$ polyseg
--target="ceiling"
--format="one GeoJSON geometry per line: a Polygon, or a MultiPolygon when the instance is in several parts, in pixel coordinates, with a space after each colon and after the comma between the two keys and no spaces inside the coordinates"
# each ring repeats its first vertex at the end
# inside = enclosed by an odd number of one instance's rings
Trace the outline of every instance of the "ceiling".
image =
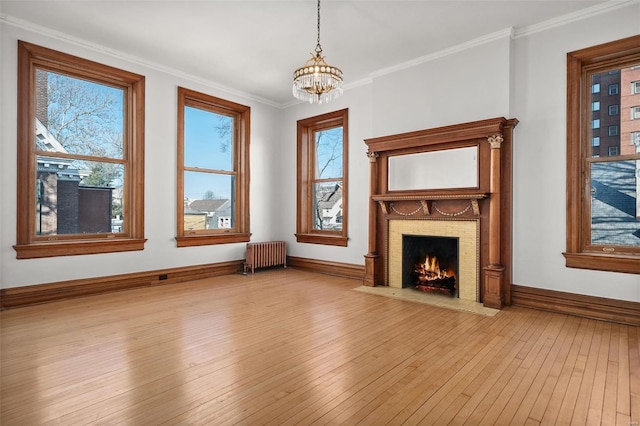
{"type": "MultiPolygon", "coordinates": [[[[286,106],[294,102],[291,92],[292,71],[309,59],[316,45],[317,4],[315,0],[230,0],[186,0],[182,1],[154,0],[139,1],[51,0],[10,1],[0,0],[0,18],[6,22],[81,44],[87,44],[133,61],[225,88],[275,106],[286,106]]],[[[616,3],[603,0],[503,0],[499,1],[365,0],[323,0],[321,4],[321,43],[327,62],[342,69],[346,88],[389,68],[512,28],[517,33],[557,19],[568,19],[616,3]]]]}

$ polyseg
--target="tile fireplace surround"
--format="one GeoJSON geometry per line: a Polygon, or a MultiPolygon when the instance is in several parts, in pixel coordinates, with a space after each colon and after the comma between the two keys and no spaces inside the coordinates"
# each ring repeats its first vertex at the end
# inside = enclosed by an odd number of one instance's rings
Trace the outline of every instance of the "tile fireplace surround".
{"type": "MultiPolygon", "coordinates": [[[[365,257],[365,272],[364,285],[402,287],[402,272],[397,269],[403,252],[397,241],[405,234],[438,235],[460,237],[460,297],[482,303],[487,307],[499,309],[511,303],[512,265],[512,143],[513,128],[518,124],[516,119],[495,118],[485,120],[365,140],[370,161],[369,250],[365,257]],[[412,182],[409,189],[389,189],[390,158],[418,153],[443,152],[476,146],[477,176],[475,187],[435,188],[426,184],[421,190],[421,182],[412,182]]],[[[446,173],[456,174],[455,167],[468,167],[467,162],[463,165],[455,164],[446,173]]]]}

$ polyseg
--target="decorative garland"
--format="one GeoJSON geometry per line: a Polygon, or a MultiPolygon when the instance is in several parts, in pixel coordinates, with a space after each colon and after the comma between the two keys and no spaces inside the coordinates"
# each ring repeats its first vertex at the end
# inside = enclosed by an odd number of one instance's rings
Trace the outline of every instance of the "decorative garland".
{"type": "Polygon", "coordinates": [[[465,213],[471,208],[471,204],[469,204],[466,208],[459,212],[455,213],[450,213],[441,211],[438,207],[437,207],[435,202],[432,202],[432,207],[439,213],[444,216],[455,217],[455,216],[459,216],[465,213]]]}
{"type": "Polygon", "coordinates": [[[391,210],[392,210],[399,215],[404,216],[412,216],[418,212],[422,209],[422,205],[420,203],[416,202],[419,205],[417,209],[413,211],[408,213],[404,213],[397,210],[395,208],[393,203],[390,203],[391,210]]]}

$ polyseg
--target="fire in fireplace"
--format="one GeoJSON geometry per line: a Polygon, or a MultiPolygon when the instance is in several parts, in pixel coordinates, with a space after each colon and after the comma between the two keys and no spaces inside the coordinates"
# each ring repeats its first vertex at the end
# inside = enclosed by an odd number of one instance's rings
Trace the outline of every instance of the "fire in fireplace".
{"type": "Polygon", "coordinates": [[[458,266],[458,238],[450,237],[415,235],[402,235],[403,282],[403,288],[409,287],[426,292],[438,292],[454,297],[458,296],[457,270],[458,266]]]}

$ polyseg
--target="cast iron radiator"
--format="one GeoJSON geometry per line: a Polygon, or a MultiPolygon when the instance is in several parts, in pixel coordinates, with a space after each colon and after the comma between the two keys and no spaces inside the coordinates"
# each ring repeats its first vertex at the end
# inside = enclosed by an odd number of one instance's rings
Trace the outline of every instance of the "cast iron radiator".
{"type": "Polygon", "coordinates": [[[246,274],[248,269],[250,269],[253,275],[255,268],[261,268],[282,265],[286,268],[286,247],[284,241],[271,241],[269,242],[261,242],[247,243],[246,250],[246,259],[244,265],[244,274],[246,274]]]}

